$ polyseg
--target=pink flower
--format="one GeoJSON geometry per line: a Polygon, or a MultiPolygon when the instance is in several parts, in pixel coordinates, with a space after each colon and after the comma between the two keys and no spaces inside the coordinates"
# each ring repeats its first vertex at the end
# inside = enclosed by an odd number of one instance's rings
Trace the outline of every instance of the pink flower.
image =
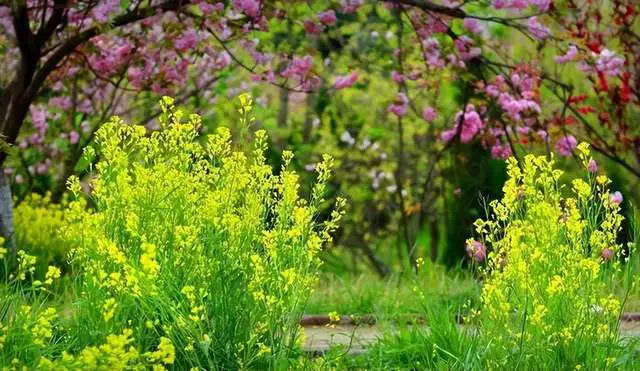
{"type": "MultiPolygon", "coordinates": [[[[536,102],[526,99],[517,99],[507,93],[503,93],[499,95],[498,102],[503,110],[514,120],[520,120],[523,113],[539,113],[541,110],[539,106],[536,102]]],[[[515,86],[519,83],[514,82],[515,86]]]]}
{"type": "MultiPolygon", "coordinates": [[[[460,139],[462,143],[469,143],[475,136],[484,126],[481,118],[472,105],[467,106],[467,112],[465,112],[462,122],[462,128],[460,134],[460,139]]],[[[456,122],[460,122],[460,111],[456,117],[456,122]]]]}
{"type": "Polygon", "coordinates": [[[394,114],[399,117],[405,116],[408,108],[409,101],[408,97],[403,93],[397,93],[396,97],[394,102],[388,106],[388,111],[394,114]]]}
{"type": "Polygon", "coordinates": [[[614,251],[608,248],[604,248],[601,252],[601,257],[604,262],[609,262],[613,259],[614,255],[614,251]]]}
{"type": "Polygon", "coordinates": [[[529,0],[529,3],[532,5],[537,6],[539,10],[543,12],[547,12],[549,10],[550,6],[552,0],[529,0]]]}
{"type": "Polygon", "coordinates": [[[405,81],[405,76],[395,70],[391,71],[391,77],[393,81],[399,84],[405,81]]]}
{"type": "Polygon", "coordinates": [[[7,6],[0,6],[0,24],[6,33],[11,34],[9,35],[13,36],[15,32],[14,33],[13,19],[11,14],[11,10],[12,9],[7,6]]]}
{"type": "Polygon", "coordinates": [[[69,134],[69,142],[72,144],[77,144],[79,140],[80,136],[76,131],[71,131],[69,134]]]}
{"type": "Polygon", "coordinates": [[[577,145],[577,141],[575,137],[569,134],[559,139],[556,143],[555,148],[558,153],[563,156],[567,157],[572,155],[573,151],[577,145]]]}
{"type": "Polygon", "coordinates": [[[334,84],[334,88],[337,90],[343,89],[354,85],[358,78],[358,73],[356,72],[352,72],[352,73],[346,76],[338,76],[335,81],[334,84]]]}
{"type": "Polygon", "coordinates": [[[64,111],[68,111],[71,107],[72,105],[71,98],[67,96],[63,97],[54,97],[50,98],[49,103],[49,105],[60,109],[64,111]]]}
{"type": "Polygon", "coordinates": [[[480,263],[485,260],[486,254],[486,248],[484,244],[479,241],[476,240],[467,242],[466,251],[469,256],[476,262],[480,263]]]}
{"type": "Polygon", "coordinates": [[[94,7],[91,11],[91,13],[96,21],[101,24],[108,23],[109,15],[115,12],[119,9],[120,4],[120,0],[107,0],[94,7]]]}
{"type": "Polygon", "coordinates": [[[610,195],[610,201],[615,204],[618,205],[622,204],[623,198],[622,194],[618,191],[617,191],[610,195]]]}
{"type": "Polygon", "coordinates": [[[624,65],[624,58],[618,56],[613,52],[612,52],[607,49],[603,49],[598,56],[596,62],[595,67],[597,71],[609,76],[615,76],[619,74],[621,69],[624,65]]]}
{"type": "Polygon", "coordinates": [[[436,110],[432,107],[425,107],[422,114],[423,119],[428,122],[431,122],[435,120],[437,116],[437,114],[436,110]]]}
{"type": "Polygon", "coordinates": [[[223,51],[216,57],[215,64],[216,69],[223,69],[230,65],[232,59],[229,53],[225,51],[223,51]]]}
{"type": "Polygon", "coordinates": [[[354,13],[358,10],[362,3],[362,0],[342,0],[342,11],[346,14],[350,14],[354,13]]]}
{"type": "Polygon", "coordinates": [[[528,135],[531,129],[527,126],[522,126],[524,127],[518,127],[517,130],[518,133],[526,136],[527,135],[528,135]]]}
{"type": "Polygon", "coordinates": [[[555,57],[555,61],[560,64],[563,64],[576,59],[578,52],[578,48],[574,45],[570,45],[567,50],[567,51],[564,55],[558,56],[555,57]]]}
{"type": "Polygon", "coordinates": [[[315,34],[321,34],[324,30],[324,26],[315,22],[311,20],[306,20],[303,22],[304,28],[306,33],[314,35],[315,34]]]}
{"type": "Polygon", "coordinates": [[[198,5],[200,9],[205,16],[208,15],[212,14],[214,12],[220,12],[224,10],[224,3],[220,2],[219,2],[214,5],[207,2],[203,0],[204,1],[200,1],[198,5]]]}
{"type": "Polygon", "coordinates": [[[36,173],[39,174],[45,174],[48,170],[51,162],[48,158],[47,161],[44,162],[37,165],[36,168],[36,173]]]}
{"type": "Polygon", "coordinates": [[[454,129],[449,129],[442,132],[440,136],[441,140],[446,143],[447,143],[453,139],[456,135],[457,133],[457,129],[453,128],[454,129]]]}
{"type": "Polygon", "coordinates": [[[458,128],[460,128],[460,141],[463,143],[470,143],[478,133],[485,126],[479,114],[475,111],[475,107],[472,105],[468,105],[464,115],[461,111],[457,113],[454,120],[455,124],[454,128],[445,131],[441,133],[441,140],[448,142],[454,138],[458,132],[458,128]]]}
{"type": "Polygon", "coordinates": [[[134,87],[139,88],[143,87],[144,79],[144,72],[143,68],[135,66],[130,66],[127,72],[129,79],[134,87]]]}
{"type": "Polygon", "coordinates": [[[31,106],[30,109],[31,116],[34,128],[38,131],[41,135],[45,133],[48,127],[46,120],[46,110],[35,106],[31,106]]]}
{"type": "Polygon", "coordinates": [[[15,177],[15,183],[18,184],[22,184],[24,181],[24,179],[22,175],[21,174],[17,174],[15,177]]]}
{"type": "Polygon", "coordinates": [[[544,130],[538,130],[536,133],[537,136],[542,140],[546,142],[548,139],[548,133],[544,130]]]}
{"type": "Polygon", "coordinates": [[[430,66],[437,67],[444,67],[444,61],[440,57],[440,46],[438,40],[434,38],[430,38],[422,41],[424,52],[424,57],[430,66]]]}
{"type": "Polygon", "coordinates": [[[504,146],[498,142],[491,149],[491,155],[493,158],[500,159],[506,159],[510,157],[511,157],[512,153],[511,149],[507,146],[504,146]]]}
{"type": "Polygon", "coordinates": [[[488,95],[495,98],[499,96],[500,95],[500,91],[498,87],[497,86],[493,84],[490,84],[486,86],[485,91],[488,95]]]}
{"type": "Polygon", "coordinates": [[[588,161],[587,170],[591,173],[596,173],[598,170],[598,166],[595,160],[594,159],[590,159],[589,163],[588,161]]]}
{"type": "Polygon", "coordinates": [[[295,77],[302,78],[312,69],[313,65],[313,57],[307,55],[303,57],[294,57],[293,61],[281,72],[281,76],[289,78],[290,77],[295,77]]]}
{"type": "Polygon", "coordinates": [[[244,12],[248,16],[252,18],[258,18],[260,14],[260,0],[234,0],[233,3],[234,7],[239,11],[244,12]]]}
{"type": "Polygon", "coordinates": [[[325,11],[318,14],[318,19],[319,17],[320,22],[328,26],[332,26],[336,24],[337,20],[336,15],[334,10],[330,9],[325,11]]]}
{"type": "Polygon", "coordinates": [[[203,15],[207,16],[211,14],[215,11],[215,6],[212,4],[205,2],[207,1],[203,1],[198,4],[199,9],[202,11],[203,15]]]}
{"type": "Polygon", "coordinates": [[[177,50],[181,52],[185,52],[194,48],[198,41],[198,36],[195,30],[189,30],[184,33],[178,38],[174,41],[174,45],[177,50]]]}
{"type": "Polygon", "coordinates": [[[459,53],[461,60],[466,61],[472,59],[481,55],[481,49],[477,47],[473,47],[474,43],[472,39],[465,35],[464,35],[455,40],[454,44],[459,53]]]}
{"type": "Polygon", "coordinates": [[[540,11],[545,12],[549,9],[551,0],[492,0],[492,6],[496,9],[506,9],[523,11],[530,6],[536,6],[540,11]]]}
{"type": "Polygon", "coordinates": [[[479,20],[471,18],[465,18],[463,22],[463,25],[473,33],[478,34],[484,31],[484,27],[482,23],[479,20]]]}
{"type": "Polygon", "coordinates": [[[531,17],[528,21],[528,29],[531,35],[535,38],[539,40],[543,40],[549,37],[550,33],[549,29],[545,26],[540,23],[537,19],[537,17],[531,17]]]}

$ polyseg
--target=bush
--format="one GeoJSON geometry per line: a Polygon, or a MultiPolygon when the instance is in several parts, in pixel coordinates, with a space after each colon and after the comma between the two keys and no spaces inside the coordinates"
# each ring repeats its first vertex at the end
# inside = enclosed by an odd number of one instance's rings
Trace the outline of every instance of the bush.
{"type": "MultiPolygon", "coordinates": [[[[618,321],[622,306],[608,285],[614,274],[622,269],[621,261],[628,258],[630,250],[616,243],[622,220],[619,202],[608,190],[609,178],[589,172],[586,179],[573,179],[570,195],[564,197],[565,189],[559,182],[562,172],[553,168],[554,160],[527,155],[520,167],[514,158],[508,160],[508,180],[505,185],[503,200],[491,202],[491,217],[486,221],[478,220],[475,225],[483,241],[468,241],[469,249],[479,261],[483,258],[485,245],[489,250],[481,299],[481,312],[477,313],[481,334],[486,341],[489,366],[500,368],[517,361],[526,368],[551,364],[599,369],[610,367],[615,360],[615,350],[618,337],[618,321]]],[[[588,146],[581,143],[577,152],[586,169],[592,169],[588,146]]]]}
{"type": "Polygon", "coordinates": [[[326,222],[319,223],[314,220],[333,164],[329,156],[318,168],[318,181],[308,202],[298,197],[298,176],[287,168],[292,156],[286,152],[279,175],[274,175],[270,166],[265,163],[266,134],[257,131],[252,163],[241,153],[232,151],[229,129],[221,128],[208,138],[206,147],[198,142],[199,116],[191,115],[184,123],[182,111],[174,109],[172,99],[163,98],[162,130],[148,135],[143,127],[125,125],[116,117],[97,132],[98,151],[87,149],[85,156],[99,156],[91,194],[96,209],[88,212],[77,177],[70,180],[69,187],[77,199],[69,204],[65,236],[72,246],[71,259],[77,274],[80,294],[67,316],[56,325],[56,311],[43,310],[33,315],[12,315],[14,325],[22,318],[34,318],[36,324],[48,323],[49,332],[38,342],[16,342],[22,331],[11,332],[5,342],[5,359],[25,354],[18,344],[36,349],[28,359],[21,359],[19,364],[74,368],[150,366],[172,365],[178,369],[197,367],[203,369],[273,367],[284,364],[296,349],[299,318],[310,291],[317,278],[318,254],[341,218],[344,201],[339,201],[338,208],[326,222]],[[65,355],[51,349],[53,341],[64,344],[65,355]]]}
{"type": "Polygon", "coordinates": [[[55,204],[51,202],[49,194],[42,196],[34,193],[25,198],[14,210],[14,217],[16,241],[18,248],[37,258],[36,276],[42,279],[48,266],[53,265],[60,267],[67,267],[66,256],[68,252],[69,246],[60,233],[65,224],[64,204],[55,204]]]}

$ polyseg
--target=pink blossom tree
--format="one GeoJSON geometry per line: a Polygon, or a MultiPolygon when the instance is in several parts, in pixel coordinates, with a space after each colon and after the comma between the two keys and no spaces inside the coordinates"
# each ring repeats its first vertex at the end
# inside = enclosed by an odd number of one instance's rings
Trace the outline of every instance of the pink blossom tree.
{"type": "MultiPolygon", "coordinates": [[[[312,92],[325,88],[335,92],[353,87],[370,65],[360,64],[358,52],[338,58],[351,60],[339,71],[321,48],[308,47],[326,38],[338,44],[353,34],[354,24],[365,30],[369,16],[384,23],[394,46],[373,50],[396,90],[388,93],[382,110],[397,123],[398,138],[394,179],[399,207],[404,211],[406,186],[424,193],[416,198],[424,201],[434,172],[427,168],[427,179],[421,185],[408,176],[405,126],[409,120],[422,120],[430,125],[434,145],[427,149],[434,167],[444,150],[459,143],[480,142],[494,157],[505,158],[538,147],[570,157],[577,141],[588,140],[598,152],[640,178],[640,138],[634,118],[638,114],[640,74],[638,59],[640,48],[638,5],[634,0],[612,0],[609,7],[591,0],[398,0],[380,1],[346,0],[325,1],[205,0],[0,0],[0,131],[5,144],[0,160],[3,165],[12,145],[18,157],[28,148],[37,148],[46,155],[28,173],[46,172],[50,167],[62,167],[62,180],[71,173],[83,146],[91,141],[94,130],[111,114],[128,114],[152,125],[148,102],[166,93],[185,100],[194,95],[210,101],[216,97],[206,93],[232,65],[250,75],[253,83],[270,84],[284,91],[312,92]],[[460,89],[459,108],[441,107],[430,97],[429,76],[453,76],[460,89]],[[285,39],[299,30],[308,40],[307,47],[268,39],[268,34],[282,27],[285,39]],[[68,153],[63,164],[51,160],[57,151],[68,153]],[[20,138],[25,122],[32,124],[28,136],[20,138]],[[56,141],[50,140],[51,122],[56,122],[56,141]]],[[[0,173],[0,233],[11,236],[11,197],[5,173],[11,174],[11,168],[0,173]]],[[[412,251],[411,220],[403,220],[408,252],[412,251]]],[[[14,181],[26,180],[14,173],[14,181]]]]}

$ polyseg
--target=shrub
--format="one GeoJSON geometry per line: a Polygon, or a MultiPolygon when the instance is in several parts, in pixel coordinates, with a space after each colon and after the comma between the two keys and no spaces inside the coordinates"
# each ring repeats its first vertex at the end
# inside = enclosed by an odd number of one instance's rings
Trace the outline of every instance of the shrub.
{"type": "Polygon", "coordinates": [[[14,217],[16,240],[18,248],[37,258],[36,275],[40,278],[45,275],[48,265],[54,265],[61,267],[66,266],[66,257],[69,247],[61,234],[64,224],[64,204],[56,204],[52,203],[48,194],[44,196],[34,193],[24,199],[14,210],[14,217]]]}
{"type": "Polygon", "coordinates": [[[65,237],[72,246],[71,261],[78,275],[79,295],[64,326],[65,355],[45,350],[38,354],[46,358],[30,360],[43,367],[92,368],[99,366],[119,367],[172,365],[178,369],[197,367],[203,369],[274,367],[284,363],[296,350],[299,316],[317,276],[318,254],[341,218],[344,201],[338,201],[338,208],[326,222],[315,221],[333,162],[327,155],[317,169],[318,179],[308,202],[298,196],[298,176],[287,168],[293,155],[286,151],[278,176],[265,162],[266,138],[264,131],[257,131],[251,163],[243,153],[232,151],[230,131],[222,127],[208,137],[206,146],[198,142],[199,117],[191,114],[186,121],[168,97],[162,101],[161,130],[148,135],[143,127],[125,125],[115,117],[96,133],[97,150],[87,149],[85,156],[97,156],[96,177],[90,182],[95,210],[87,210],[77,177],[70,180],[69,187],[77,199],[69,204],[65,237]]]}
{"type": "MultiPolygon", "coordinates": [[[[482,257],[485,244],[489,250],[481,299],[481,312],[477,314],[481,333],[488,348],[489,367],[503,367],[514,362],[532,367],[552,364],[600,369],[610,366],[615,359],[614,349],[618,334],[618,321],[622,306],[620,300],[612,294],[608,284],[614,273],[622,269],[621,260],[627,260],[630,250],[616,243],[622,220],[619,203],[608,191],[609,178],[588,172],[586,179],[574,179],[569,193],[559,182],[562,172],[554,168],[554,160],[527,154],[520,167],[514,158],[508,160],[508,180],[505,185],[503,200],[491,202],[491,216],[488,221],[478,220],[475,225],[483,241],[468,241],[469,248],[482,257]]],[[[580,144],[577,154],[587,170],[591,160],[587,144],[580,144]]]]}

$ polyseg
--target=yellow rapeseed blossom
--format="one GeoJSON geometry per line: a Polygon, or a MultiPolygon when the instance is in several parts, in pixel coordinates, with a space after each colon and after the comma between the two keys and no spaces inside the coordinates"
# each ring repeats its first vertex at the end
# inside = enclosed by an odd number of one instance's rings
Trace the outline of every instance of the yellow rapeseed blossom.
{"type": "Polygon", "coordinates": [[[160,362],[166,365],[170,365],[174,363],[175,359],[175,349],[169,338],[164,337],[160,337],[160,342],[156,351],[145,354],[148,358],[156,362],[160,362]]]}
{"type": "Polygon", "coordinates": [[[114,315],[118,305],[116,299],[114,298],[107,298],[102,306],[103,310],[103,316],[105,321],[108,321],[113,318],[114,315]]]}
{"type": "MultiPolygon", "coordinates": [[[[66,208],[63,234],[70,247],[70,255],[84,284],[80,313],[103,322],[107,328],[117,325],[114,321],[125,321],[132,329],[139,320],[144,329],[164,338],[157,350],[133,348],[130,332],[109,338],[102,347],[86,348],[86,355],[93,354],[98,360],[110,348],[125,352],[119,365],[133,366],[142,363],[149,368],[163,366],[148,362],[175,360],[176,364],[186,367],[196,360],[209,359],[216,360],[212,368],[258,368],[270,362],[269,354],[281,354],[293,345],[298,324],[290,320],[302,311],[302,305],[316,283],[321,251],[329,243],[344,213],[346,200],[338,199],[334,210],[320,223],[317,216],[326,209],[325,194],[335,160],[326,155],[316,169],[317,181],[308,200],[302,198],[298,175],[292,168],[293,152],[283,151],[281,170],[275,175],[266,157],[268,139],[265,131],[256,131],[253,148],[246,152],[235,151],[230,128],[219,127],[202,141],[199,137],[202,121],[197,115],[188,115],[175,107],[173,99],[166,97],[161,100],[160,130],[149,132],[143,126],[129,125],[114,116],[95,133],[95,149],[89,154],[96,158],[95,175],[89,182],[93,208],[88,208],[79,181],[72,177],[68,186],[76,198],[66,208]],[[213,334],[212,329],[223,334],[237,361],[224,352],[227,347],[212,346],[218,339],[202,343],[203,333],[213,334]],[[153,310],[154,318],[126,318],[133,304],[153,310]],[[165,351],[160,359],[161,347],[176,344],[188,349],[190,355],[165,351]],[[125,342],[123,347],[113,343],[125,342]]],[[[239,98],[242,128],[248,127],[253,120],[253,101],[248,94],[239,98]]],[[[82,364],[83,354],[72,355],[71,365],[95,366],[82,364]]]]}
{"type": "Polygon", "coordinates": [[[55,266],[48,266],[48,268],[45,277],[45,282],[43,282],[47,285],[51,285],[55,279],[57,279],[61,276],[61,272],[59,268],[55,266]]]}
{"type": "Polygon", "coordinates": [[[486,278],[482,289],[479,319],[482,335],[490,339],[491,350],[500,359],[516,348],[542,352],[559,345],[567,346],[575,341],[588,341],[594,344],[611,339],[621,308],[619,299],[608,293],[602,278],[603,264],[610,264],[615,269],[620,269],[615,257],[622,249],[616,242],[623,218],[618,204],[612,201],[607,186],[610,182],[604,174],[595,178],[587,171],[591,159],[588,145],[580,144],[577,152],[588,176],[571,181],[573,195],[564,197],[560,180],[561,172],[554,169],[553,157],[527,155],[519,165],[514,158],[508,159],[508,179],[503,187],[504,196],[501,200],[490,203],[491,219],[474,222],[475,230],[489,251],[486,266],[481,269],[486,278]]]}

